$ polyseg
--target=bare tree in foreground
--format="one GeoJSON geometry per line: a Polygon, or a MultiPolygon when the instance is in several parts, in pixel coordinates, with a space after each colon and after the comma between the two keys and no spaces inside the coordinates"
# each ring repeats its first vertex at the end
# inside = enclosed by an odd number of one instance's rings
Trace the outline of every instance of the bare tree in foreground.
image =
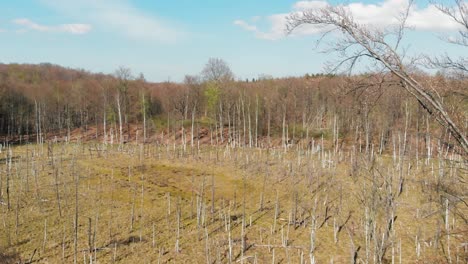
{"type": "MultiPolygon", "coordinates": [[[[468,155],[468,142],[463,132],[452,120],[447,112],[440,96],[435,92],[430,91],[414,78],[411,73],[410,65],[404,63],[404,54],[401,50],[400,46],[406,27],[406,22],[411,6],[411,1],[405,12],[399,20],[399,24],[394,30],[388,31],[381,30],[358,23],[349,10],[342,6],[328,6],[324,8],[295,13],[288,16],[287,32],[291,33],[297,28],[304,25],[314,25],[322,27],[326,30],[322,37],[324,37],[333,31],[340,31],[344,36],[343,40],[335,42],[332,50],[340,53],[344,58],[337,66],[348,65],[351,70],[360,59],[367,59],[389,71],[399,79],[402,87],[418,100],[422,107],[453,135],[463,152],[465,157],[468,155]]],[[[445,8],[439,5],[439,9],[461,25],[460,32],[461,39],[456,40],[460,44],[468,43],[467,11],[466,4],[461,0],[456,0],[457,8],[445,8]]],[[[466,63],[465,59],[456,62],[466,63]]]]}

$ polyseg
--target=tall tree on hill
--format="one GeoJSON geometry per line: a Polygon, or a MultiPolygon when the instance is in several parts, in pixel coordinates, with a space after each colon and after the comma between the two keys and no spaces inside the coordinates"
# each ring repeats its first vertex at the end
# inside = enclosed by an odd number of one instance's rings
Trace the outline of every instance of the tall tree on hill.
{"type": "MultiPolygon", "coordinates": [[[[205,91],[205,95],[207,103],[207,110],[214,116],[212,116],[215,121],[215,132],[217,129],[219,120],[219,133],[221,137],[221,142],[225,141],[224,140],[223,133],[224,123],[223,125],[224,107],[221,98],[222,92],[222,88],[229,82],[233,81],[234,75],[231,70],[228,64],[223,60],[219,58],[210,58],[203,69],[201,74],[206,86],[205,91]]],[[[218,134],[216,132],[216,140],[218,134]]]]}
{"type": "Polygon", "coordinates": [[[223,60],[219,58],[210,58],[203,68],[202,73],[203,80],[209,82],[220,82],[231,81],[234,77],[234,76],[228,64],[223,60]]]}

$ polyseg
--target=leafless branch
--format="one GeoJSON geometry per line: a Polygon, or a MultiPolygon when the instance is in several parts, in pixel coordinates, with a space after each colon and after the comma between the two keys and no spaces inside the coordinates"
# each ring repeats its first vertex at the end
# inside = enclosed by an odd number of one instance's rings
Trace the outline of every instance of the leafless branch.
{"type": "MultiPolygon", "coordinates": [[[[293,13],[287,17],[287,32],[290,33],[302,25],[313,25],[327,28],[332,27],[340,31],[346,38],[340,42],[335,42],[332,50],[339,53],[343,60],[336,66],[339,67],[348,63],[348,71],[354,67],[357,61],[362,57],[368,57],[379,63],[399,79],[401,80],[401,86],[407,91],[445,128],[449,130],[465,153],[468,157],[468,142],[464,134],[452,120],[439,97],[431,92],[412,76],[411,72],[406,66],[403,61],[404,56],[394,47],[399,47],[405,27],[406,19],[411,5],[409,5],[406,12],[400,21],[399,30],[397,30],[397,37],[396,44],[392,45],[388,42],[387,37],[389,33],[360,24],[355,21],[351,12],[342,6],[328,6],[324,8],[305,11],[301,13],[293,13]],[[363,49],[348,55],[351,51],[350,47],[355,47],[357,46],[363,49]]],[[[459,0],[457,1],[460,12],[464,12],[465,4],[459,0]]],[[[461,19],[465,19],[463,15],[461,19]]]]}

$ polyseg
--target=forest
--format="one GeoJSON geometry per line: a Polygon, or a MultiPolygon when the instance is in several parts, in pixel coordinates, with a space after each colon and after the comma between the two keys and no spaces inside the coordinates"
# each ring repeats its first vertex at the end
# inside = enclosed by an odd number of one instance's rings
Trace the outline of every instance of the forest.
{"type": "MultiPolygon", "coordinates": [[[[262,76],[256,80],[235,81],[226,63],[220,59],[210,59],[204,71],[218,70],[218,75],[186,76],[184,83],[148,83],[143,76],[134,77],[129,68],[120,67],[113,75],[95,74],[81,70],[68,69],[55,65],[0,65],[1,84],[0,97],[1,102],[0,129],[4,142],[41,142],[53,140],[63,142],[74,139],[92,140],[109,143],[112,137],[115,143],[136,141],[138,135],[140,142],[167,144],[186,142],[193,145],[195,140],[201,138],[200,133],[205,133],[211,145],[234,145],[254,147],[287,146],[290,142],[308,144],[310,140],[323,138],[340,148],[346,149],[354,143],[367,152],[373,145],[381,152],[392,152],[392,143],[399,133],[406,133],[407,141],[420,142],[418,152],[427,154],[430,149],[449,149],[451,153],[460,153],[448,132],[437,125],[424,108],[398,87],[398,81],[390,75],[365,74],[356,76],[324,75],[320,74],[278,79],[262,76]]],[[[468,84],[466,78],[438,74],[434,76],[418,73],[421,82],[435,90],[449,107],[450,114],[466,131],[466,88],[468,84]]]]}

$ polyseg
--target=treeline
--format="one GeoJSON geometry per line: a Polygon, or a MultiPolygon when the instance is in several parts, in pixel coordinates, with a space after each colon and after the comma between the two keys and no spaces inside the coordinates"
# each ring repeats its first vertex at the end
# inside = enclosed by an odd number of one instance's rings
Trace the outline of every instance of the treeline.
{"type": "MultiPolygon", "coordinates": [[[[287,145],[295,141],[323,138],[336,146],[350,141],[359,143],[360,149],[384,148],[396,140],[432,141],[438,144],[452,145],[450,135],[441,129],[425,110],[416,101],[400,88],[400,83],[390,75],[361,75],[357,76],[309,75],[302,77],[275,79],[263,76],[252,82],[234,80],[233,75],[222,61],[210,61],[199,76],[186,76],[184,83],[148,83],[142,75],[134,76],[128,68],[120,68],[112,75],[97,74],[48,64],[32,65],[0,64],[0,134],[9,140],[17,140],[20,135],[30,135],[29,140],[43,140],[53,135],[69,138],[73,130],[87,131],[93,128],[97,138],[108,138],[111,134],[119,143],[133,139],[132,127],[138,127],[140,138],[148,141],[155,140],[159,134],[172,134],[174,139],[193,143],[194,136],[199,138],[200,129],[210,130],[210,142],[220,144],[235,144],[253,146],[277,144],[287,145]]],[[[468,80],[461,78],[446,77],[441,74],[430,76],[420,73],[418,80],[442,98],[450,115],[467,132],[467,94],[468,80]]]]}

